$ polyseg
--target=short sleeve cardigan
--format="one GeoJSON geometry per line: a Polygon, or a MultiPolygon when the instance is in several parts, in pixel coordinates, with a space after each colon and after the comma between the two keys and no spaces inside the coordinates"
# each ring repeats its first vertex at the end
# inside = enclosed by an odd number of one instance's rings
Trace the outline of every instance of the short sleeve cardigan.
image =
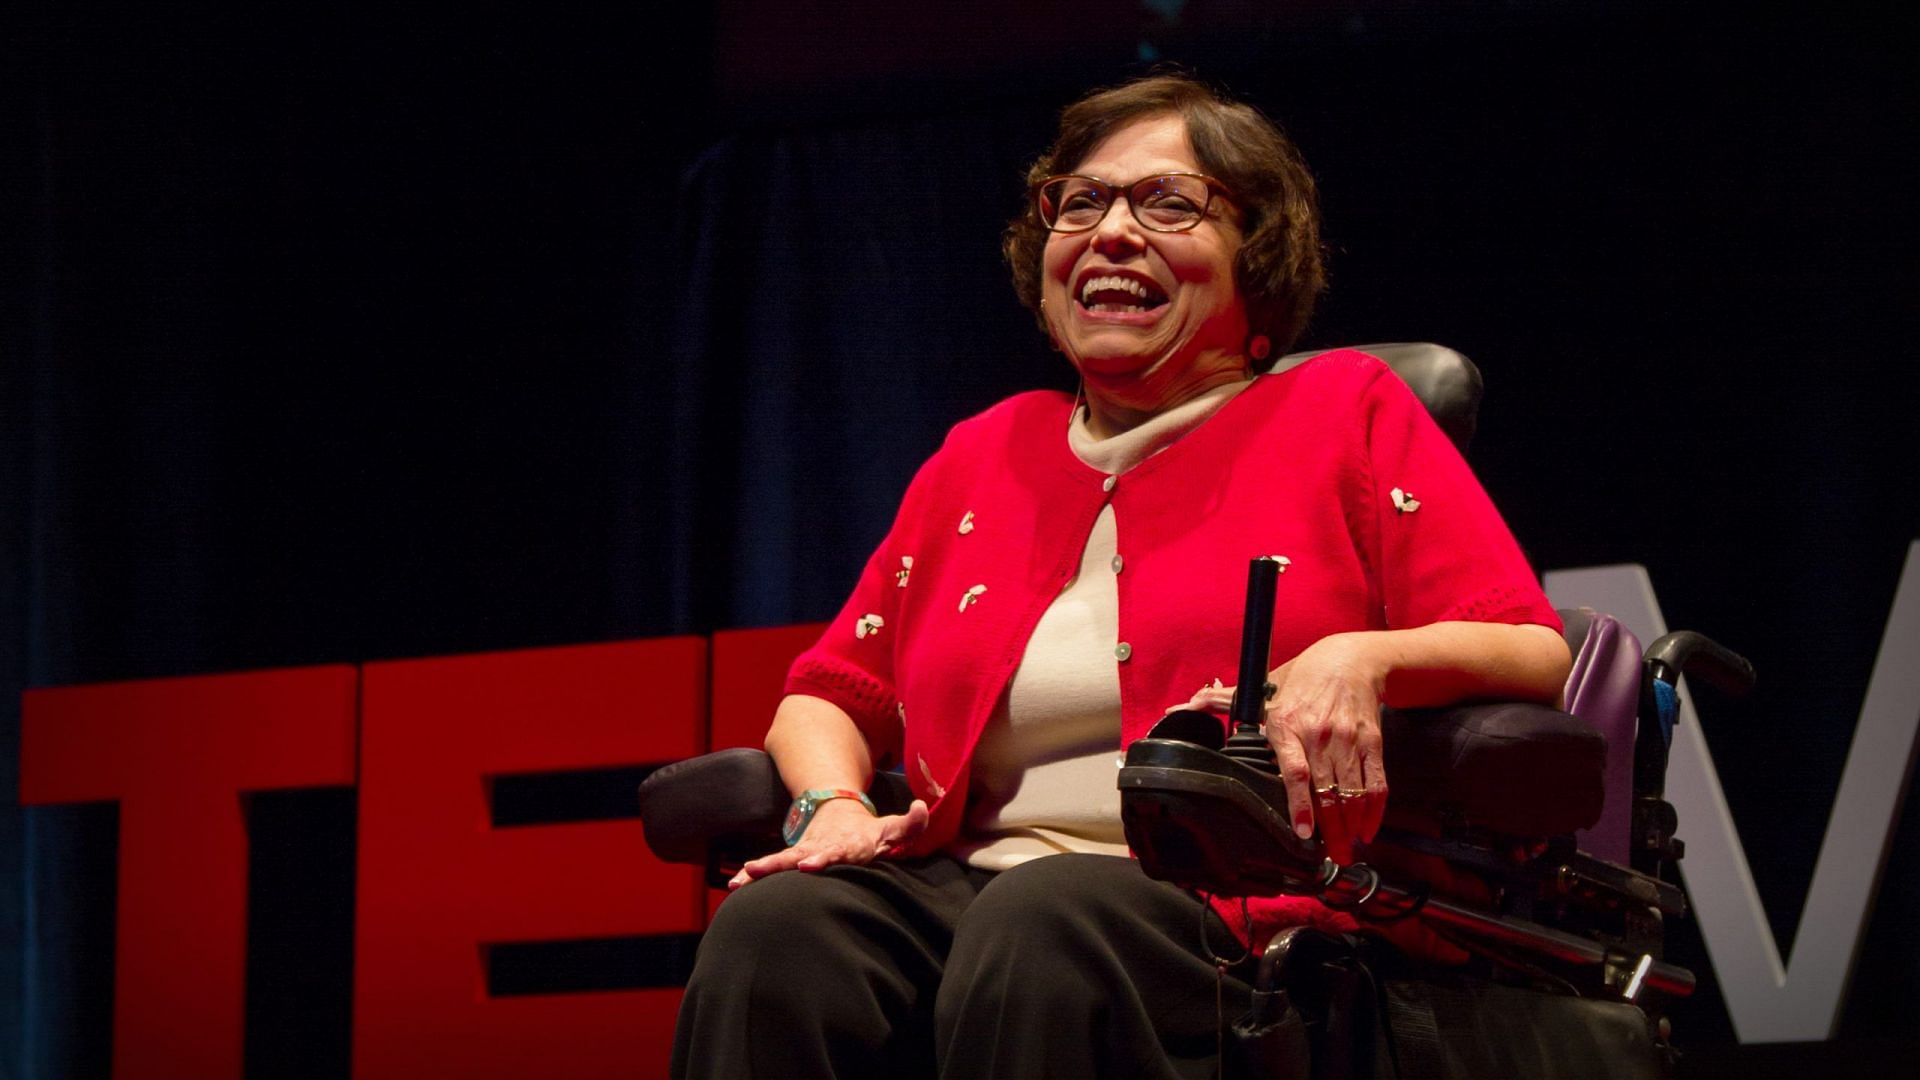
{"type": "MultiPolygon", "coordinates": [[[[1328,634],[1460,620],[1560,625],[1519,548],[1465,462],[1407,387],[1378,358],[1342,349],[1257,381],[1184,438],[1117,478],[1100,473],[1073,455],[1065,434],[1074,403],[1056,392],[1021,393],[958,425],[913,480],[890,532],[870,558],[849,600],[816,645],[795,660],[786,690],[831,700],[856,720],[880,761],[898,761],[932,817],[913,852],[936,851],[954,840],[963,822],[970,756],[1042,613],[1073,577],[1094,519],[1111,500],[1117,525],[1121,747],[1140,737],[1164,712],[1216,678],[1234,682],[1247,564],[1256,555],[1283,555],[1269,667],[1276,667],[1328,634]]],[[[1329,923],[1323,908],[1295,897],[1256,903],[1255,938],[1288,923],[1329,923]]]]}

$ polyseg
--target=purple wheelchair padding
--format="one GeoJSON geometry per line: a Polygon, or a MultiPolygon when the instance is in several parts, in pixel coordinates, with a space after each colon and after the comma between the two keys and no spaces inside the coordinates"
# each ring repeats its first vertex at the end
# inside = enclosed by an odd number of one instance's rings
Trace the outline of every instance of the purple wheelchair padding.
{"type": "Polygon", "coordinates": [[[1607,748],[1604,778],[1606,799],[1598,822],[1577,834],[1579,848],[1602,859],[1624,865],[1630,860],[1633,790],[1633,764],[1642,663],[1642,647],[1637,638],[1612,616],[1582,608],[1577,613],[1565,612],[1573,664],[1565,689],[1564,710],[1586,720],[1605,735],[1607,748]]]}

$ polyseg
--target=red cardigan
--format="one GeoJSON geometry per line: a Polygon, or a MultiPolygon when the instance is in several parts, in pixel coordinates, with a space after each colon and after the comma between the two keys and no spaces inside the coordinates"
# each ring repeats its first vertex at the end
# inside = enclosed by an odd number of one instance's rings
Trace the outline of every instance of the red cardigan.
{"type": "MultiPolygon", "coordinates": [[[[1519,548],[1465,462],[1405,385],[1378,358],[1342,349],[1254,383],[1185,437],[1116,478],[1081,463],[1067,445],[1071,399],[1052,391],[1019,394],[956,426],[909,486],[894,525],[869,561],[852,595],[818,643],[795,661],[786,690],[831,700],[856,720],[880,762],[897,759],[933,816],[914,853],[937,851],[954,840],[963,821],[971,754],[1041,615],[1074,575],[1096,516],[1111,501],[1117,527],[1119,666],[1122,708],[1120,748],[1143,735],[1164,712],[1216,678],[1234,682],[1248,559],[1261,554],[1289,559],[1279,583],[1270,668],[1331,633],[1465,620],[1560,625],[1519,548]]],[[[1325,908],[1297,897],[1255,902],[1257,939],[1281,925],[1330,922],[1325,908]]]]}

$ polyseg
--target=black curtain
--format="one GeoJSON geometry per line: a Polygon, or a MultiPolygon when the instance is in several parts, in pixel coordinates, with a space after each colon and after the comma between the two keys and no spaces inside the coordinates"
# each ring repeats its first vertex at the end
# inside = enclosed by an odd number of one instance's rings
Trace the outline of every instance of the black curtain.
{"type": "Polygon", "coordinates": [[[1020,201],[1021,163],[1045,143],[1047,112],[1027,105],[869,125],[732,137],[709,150],[687,174],[683,249],[689,274],[678,310],[671,409],[673,497],[664,509],[673,522],[674,621],[700,627],[780,624],[831,613],[891,519],[894,502],[950,424],[1021,388],[1074,385],[1069,367],[1047,351],[1030,317],[1015,304],[998,249],[998,229],[1020,201]]]}
{"type": "MultiPolygon", "coordinates": [[[[15,790],[20,687],[458,652],[799,622],[831,615],[913,471],[950,425],[1014,390],[1073,383],[1011,297],[996,242],[1059,103],[1137,66],[1103,53],[1017,77],[929,84],[899,72],[886,95],[792,86],[782,102],[714,104],[708,16],[383,16],[380,22],[294,8],[249,20],[45,17],[6,47],[0,281],[0,788],[15,790]]],[[[1299,30],[1162,40],[1157,47],[1252,97],[1292,130],[1322,180],[1334,285],[1308,344],[1437,339],[1476,357],[1490,382],[1475,464],[1541,568],[1636,560],[1649,566],[1671,623],[1705,629],[1754,657],[1765,689],[1752,705],[1706,702],[1716,756],[1777,936],[1789,942],[1906,544],[1920,535],[1905,311],[1918,290],[1910,193],[1920,187],[1910,15],[1711,16],[1594,5],[1398,18],[1379,6],[1299,30]]],[[[111,807],[22,810],[0,806],[0,1075],[89,1075],[105,1069],[110,1019],[114,824],[111,807]]],[[[337,792],[255,816],[254,934],[251,1068],[344,1072],[350,924],[351,793],[337,792]],[[315,861],[338,872],[290,885],[315,861]]],[[[1907,843],[1889,865],[1843,1034],[1897,1040],[1920,972],[1920,867],[1907,843]]],[[[1678,1020],[1692,1046],[1732,1040],[1696,934],[1680,927],[1673,954],[1709,978],[1678,1020]]]]}
{"type": "MultiPolygon", "coordinates": [[[[626,552],[666,550],[665,515],[626,513],[626,498],[664,505],[666,438],[657,403],[669,401],[675,198],[681,173],[712,134],[703,101],[713,34],[704,8],[667,18],[632,7],[585,16],[287,6],[250,13],[14,9],[0,38],[1,164],[0,485],[0,742],[0,1076],[104,1075],[110,1050],[115,818],[111,805],[20,810],[16,803],[19,690],[36,686],[635,637],[674,631],[665,575],[623,570],[626,552]]],[[[262,1073],[344,1072],[351,955],[352,792],[254,801],[248,1066],[262,1073]]]]}

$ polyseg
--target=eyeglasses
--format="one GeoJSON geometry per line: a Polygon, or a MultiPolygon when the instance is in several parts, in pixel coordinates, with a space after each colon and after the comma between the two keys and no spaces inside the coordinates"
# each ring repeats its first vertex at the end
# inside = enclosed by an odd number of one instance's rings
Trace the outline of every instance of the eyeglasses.
{"type": "Polygon", "coordinates": [[[1093,177],[1071,174],[1046,177],[1033,186],[1032,193],[1040,220],[1051,232],[1076,233],[1093,229],[1105,219],[1117,195],[1123,191],[1133,216],[1144,228],[1158,232],[1180,232],[1194,229],[1205,218],[1215,192],[1232,197],[1216,180],[1201,174],[1175,173],[1147,177],[1123,189],[1093,177]]]}

